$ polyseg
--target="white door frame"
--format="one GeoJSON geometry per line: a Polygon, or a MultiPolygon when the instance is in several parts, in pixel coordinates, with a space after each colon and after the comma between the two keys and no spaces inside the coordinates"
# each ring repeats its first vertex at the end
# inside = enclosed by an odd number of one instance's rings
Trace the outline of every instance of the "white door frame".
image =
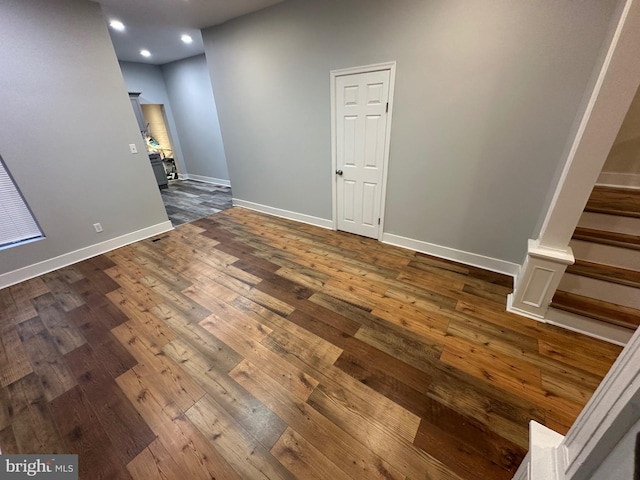
{"type": "Polygon", "coordinates": [[[388,70],[390,71],[389,90],[389,98],[388,96],[389,108],[387,118],[387,131],[384,145],[383,172],[381,187],[380,210],[380,227],[378,233],[378,240],[381,241],[384,229],[384,219],[387,182],[392,116],[394,102],[393,101],[396,66],[396,61],[388,62],[356,67],[334,70],[330,72],[331,123],[332,171],[331,169],[332,184],[333,224],[333,229],[337,231],[337,178],[335,172],[337,169],[337,134],[336,107],[335,103],[336,99],[336,78],[342,76],[388,70]]]}

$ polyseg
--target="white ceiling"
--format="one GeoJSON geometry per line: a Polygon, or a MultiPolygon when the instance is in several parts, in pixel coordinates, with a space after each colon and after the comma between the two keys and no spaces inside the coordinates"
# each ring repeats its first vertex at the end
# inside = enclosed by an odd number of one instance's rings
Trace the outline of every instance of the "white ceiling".
{"type": "Polygon", "coordinates": [[[94,0],[100,2],[106,21],[118,19],[127,27],[121,32],[109,29],[118,60],[155,64],[163,64],[203,53],[204,49],[200,29],[219,24],[236,17],[259,10],[284,0],[94,0]],[[179,38],[186,33],[194,39],[192,44],[184,44],[179,38]],[[140,56],[140,49],[147,49],[153,54],[150,58],[140,56]]]}

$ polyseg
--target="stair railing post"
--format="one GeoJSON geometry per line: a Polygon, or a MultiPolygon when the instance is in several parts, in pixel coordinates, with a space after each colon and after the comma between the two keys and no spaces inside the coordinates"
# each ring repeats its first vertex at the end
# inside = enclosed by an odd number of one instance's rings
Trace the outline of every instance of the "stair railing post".
{"type": "Polygon", "coordinates": [[[514,291],[509,297],[507,309],[512,312],[538,320],[544,321],[549,306],[567,266],[575,262],[569,242],[604,164],[640,82],[640,60],[636,54],[640,49],[640,8],[636,0],[627,0],[621,3],[621,10],[600,67],[576,133],[569,150],[565,164],[539,235],[536,239],[529,240],[526,258],[516,279],[514,291]]]}
{"type": "MultiPolygon", "coordinates": [[[[573,262],[573,256],[568,244],[599,173],[605,161],[640,82],[640,58],[637,54],[640,49],[640,0],[621,0],[620,15],[575,138],[538,238],[529,241],[527,256],[508,304],[511,311],[542,320],[567,265],[573,262]]],[[[635,333],[567,434],[565,438],[540,425],[532,426],[529,452],[513,478],[519,480],[588,480],[611,453],[622,437],[640,418],[640,328],[635,333]]]]}

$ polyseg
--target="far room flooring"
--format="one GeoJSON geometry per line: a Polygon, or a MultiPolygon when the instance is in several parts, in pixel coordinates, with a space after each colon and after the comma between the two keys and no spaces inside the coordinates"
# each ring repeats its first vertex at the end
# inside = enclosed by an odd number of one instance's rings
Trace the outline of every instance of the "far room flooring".
{"type": "Polygon", "coordinates": [[[232,195],[230,187],[216,185],[190,180],[176,180],[169,182],[169,188],[160,190],[167,214],[174,227],[200,219],[232,207],[232,195]]]}

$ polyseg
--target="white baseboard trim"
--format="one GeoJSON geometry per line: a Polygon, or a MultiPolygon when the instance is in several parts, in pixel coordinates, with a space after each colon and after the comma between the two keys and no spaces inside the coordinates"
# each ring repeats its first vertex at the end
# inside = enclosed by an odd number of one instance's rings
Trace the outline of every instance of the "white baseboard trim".
{"type": "Polygon", "coordinates": [[[59,256],[0,275],[0,289],[4,288],[78,262],[153,236],[172,230],[173,227],[170,221],[167,221],[96,244],[63,254],[59,256]]]}
{"type": "Polygon", "coordinates": [[[179,174],[179,180],[191,180],[222,186],[231,187],[230,180],[220,179],[212,177],[205,176],[193,174],[179,174]]]}
{"type": "Polygon", "coordinates": [[[334,226],[334,221],[321,218],[277,208],[251,202],[235,198],[233,198],[232,201],[233,205],[279,217],[300,222],[303,223],[333,230],[334,226]]]}
{"type": "Polygon", "coordinates": [[[604,186],[623,187],[636,189],[640,189],[640,174],[623,173],[601,172],[596,183],[597,186],[604,186]]]}
{"type": "Polygon", "coordinates": [[[515,278],[519,271],[520,265],[510,262],[452,248],[404,237],[398,235],[387,233],[383,233],[381,242],[405,248],[419,252],[477,267],[503,274],[509,275],[515,278]]]}
{"type": "Polygon", "coordinates": [[[541,322],[545,323],[545,317],[537,315],[534,313],[513,306],[514,298],[514,294],[512,293],[507,295],[507,302],[506,311],[535,320],[541,322]]]}
{"type": "MultiPolygon", "coordinates": [[[[382,242],[442,258],[500,273],[515,277],[520,269],[520,265],[502,260],[429,243],[392,234],[383,233],[382,242]]],[[[334,230],[334,221],[289,211],[259,204],[239,199],[233,198],[233,205],[284,218],[328,229],[334,230]]]]}
{"type": "MultiPolygon", "coordinates": [[[[382,242],[442,258],[458,262],[515,277],[519,271],[520,265],[513,263],[451,248],[437,245],[388,233],[383,233],[382,242]]],[[[328,229],[334,230],[334,221],[289,211],[259,204],[239,199],[233,198],[233,205],[284,218],[328,229]]]]}

